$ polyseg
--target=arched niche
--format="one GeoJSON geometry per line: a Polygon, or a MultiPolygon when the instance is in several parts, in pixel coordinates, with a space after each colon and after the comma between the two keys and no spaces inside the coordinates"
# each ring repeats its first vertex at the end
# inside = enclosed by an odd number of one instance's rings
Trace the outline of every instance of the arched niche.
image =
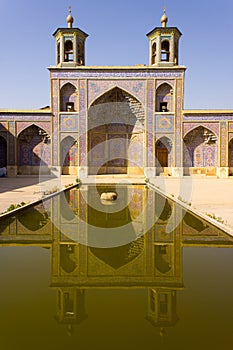
{"type": "Polygon", "coordinates": [[[73,137],[69,136],[67,136],[67,137],[63,139],[60,145],[60,163],[62,170],[62,174],[65,175],[72,175],[77,174],[78,158],[78,143],[73,137]]]}
{"type": "Polygon", "coordinates": [[[0,136],[0,168],[6,167],[7,165],[7,143],[6,139],[2,136],[0,136]]]}
{"type": "Polygon", "coordinates": [[[71,83],[67,83],[61,88],[60,93],[60,111],[69,112],[76,112],[78,108],[77,109],[78,104],[77,99],[77,91],[76,87],[72,84],[71,83]]]}
{"type": "Polygon", "coordinates": [[[228,146],[228,159],[229,175],[232,176],[233,176],[233,138],[229,141],[228,146]]]}
{"type": "Polygon", "coordinates": [[[163,174],[166,169],[164,168],[168,168],[172,166],[172,141],[168,138],[165,136],[163,136],[156,141],[155,146],[155,157],[156,157],[155,161],[156,171],[156,175],[160,175],[162,172],[163,174]]]}
{"type": "Polygon", "coordinates": [[[21,131],[18,137],[17,143],[18,147],[18,174],[25,175],[36,175],[40,173],[49,173],[50,171],[51,158],[50,141],[50,137],[45,130],[41,128],[34,124],[32,124],[25,129],[21,131]]]}
{"type": "Polygon", "coordinates": [[[192,174],[196,172],[206,174],[206,173],[214,175],[216,174],[216,169],[218,162],[218,140],[217,135],[208,129],[202,126],[198,126],[198,127],[188,132],[184,138],[183,165],[185,169],[185,174],[189,174],[190,172],[189,168],[195,168],[191,170],[192,174]]]}
{"type": "Polygon", "coordinates": [[[90,174],[120,174],[124,173],[143,174],[143,158],[144,122],[145,115],[143,106],[136,98],[120,88],[116,87],[97,98],[89,108],[88,119],[88,145],[89,157],[88,162],[90,174]]]}
{"type": "Polygon", "coordinates": [[[173,90],[172,86],[167,83],[163,83],[157,88],[156,93],[156,112],[160,112],[163,113],[168,112],[172,112],[174,111],[173,94],[173,90]]]}

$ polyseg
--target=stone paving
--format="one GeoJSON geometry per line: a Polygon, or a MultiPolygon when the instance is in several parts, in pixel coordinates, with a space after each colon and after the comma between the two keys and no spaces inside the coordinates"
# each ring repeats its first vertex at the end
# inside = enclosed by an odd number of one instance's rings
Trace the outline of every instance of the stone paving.
{"type": "Polygon", "coordinates": [[[175,178],[164,178],[163,180],[156,178],[151,182],[160,189],[175,198],[179,198],[183,202],[189,205],[191,204],[190,208],[195,210],[200,213],[214,215],[221,218],[226,226],[233,229],[233,178],[222,179],[203,177],[205,178],[184,177],[179,179],[175,178]]]}
{"type": "MultiPolygon", "coordinates": [[[[224,179],[185,177],[180,179],[167,177],[157,177],[151,181],[155,187],[171,195],[174,199],[179,198],[182,202],[191,204],[190,208],[195,210],[200,213],[207,214],[213,214],[218,217],[221,217],[225,225],[233,230],[233,178],[224,179]]],[[[0,212],[4,211],[12,204],[17,204],[22,202],[32,202],[41,198],[45,190],[52,190],[56,188],[63,188],[69,184],[75,184],[76,176],[62,176],[61,179],[42,178],[40,182],[38,177],[24,177],[19,176],[14,178],[0,178],[0,212]]],[[[84,180],[82,184],[93,183],[130,183],[143,183],[145,178],[141,177],[138,178],[117,176],[102,176],[96,177],[94,176],[84,180]]]]}

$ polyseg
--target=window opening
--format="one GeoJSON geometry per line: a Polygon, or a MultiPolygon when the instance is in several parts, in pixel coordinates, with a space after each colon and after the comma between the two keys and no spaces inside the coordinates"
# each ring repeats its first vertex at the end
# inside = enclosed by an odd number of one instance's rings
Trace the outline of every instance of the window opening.
{"type": "Polygon", "coordinates": [[[165,61],[169,62],[169,58],[170,54],[169,49],[169,43],[168,41],[164,41],[162,42],[161,53],[161,61],[165,61]]]}
{"type": "Polygon", "coordinates": [[[64,60],[65,62],[69,62],[73,61],[73,44],[71,40],[67,40],[65,43],[65,55],[64,60]]]}
{"type": "Polygon", "coordinates": [[[73,112],[74,110],[74,102],[67,102],[66,105],[66,111],[69,112],[73,112]]]}
{"type": "Polygon", "coordinates": [[[82,65],[84,64],[84,48],[82,44],[80,42],[78,45],[78,63],[82,65]]]}
{"type": "Polygon", "coordinates": [[[166,107],[168,107],[168,103],[166,102],[160,102],[160,112],[168,112],[168,108],[166,107]]]}
{"type": "Polygon", "coordinates": [[[156,43],[154,43],[152,47],[152,64],[155,64],[156,60],[156,43]]]}
{"type": "Polygon", "coordinates": [[[57,64],[61,63],[60,62],[60,43],[58,43],[57,48],[57,64]]]}
{"type": "Polygon", "coordinates": [[[161,295],[160,293],[159,303],[160,315],[166,316],[168,313],[168,295],[164,293],[162,293],[161,295]]]}

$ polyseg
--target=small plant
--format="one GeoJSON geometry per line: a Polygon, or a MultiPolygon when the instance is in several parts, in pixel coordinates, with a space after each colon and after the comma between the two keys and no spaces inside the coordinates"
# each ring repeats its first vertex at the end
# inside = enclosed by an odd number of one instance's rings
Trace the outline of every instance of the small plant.
{"type": "Polygon", "coordinates": [[[11,211],[19,208],[29,203],[30,202],[26,203],[22,201],[21,203],[17,204],[11,204],[6,210],[6,211],[0,213],[0,215],[4,214],[11,211]]]}
{"type": "Polygon", "coordinates": [[[69,184],[65,185],[65,189],[66,188],[73,186],[75,184],[71,183],[73,184],[69,184]]]}
{"type": "Polygon", "coordinates": [[[191,206],[191,202],[189,202],[185,200],[179,195],[178,198],[179,201],[183,202],[183,203],[188,205],[191,206]]]}
{"type": "Polygon", "coordinates": [[[75,187],[79,188],[80,187],[82,183],[80,179],[77,177],[76,180],[77,186],[75,187]]]}
{"type": "Polygon", "coordinates": [[[49,195],[50,195],[59,191],[60,191],[59,187],[55,186],[53,189],[44,191],[42,197],[49,195]]]}
{"type": "Polygon", "coordinates": [[[221,218],[223,217],[217,217],[214,213],[210,214],[211,213],[206,213],[206,215],[213,219],[214,220],[215,220],[220,223],[224,223],[224,219],[221,218]]]}
{"type": "Polygon", "coordinates": [[[147,184],[149,182],[149,178],[146,178],[145,181],[147,184]]]}

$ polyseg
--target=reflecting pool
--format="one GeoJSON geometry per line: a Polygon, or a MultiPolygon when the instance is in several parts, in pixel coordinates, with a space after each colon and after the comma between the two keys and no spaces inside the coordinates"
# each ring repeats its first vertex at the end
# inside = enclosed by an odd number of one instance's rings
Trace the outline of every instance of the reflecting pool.
{"type": "Polygon", "coordinates": [[[83,186],[79,189],[74,189],[0,221],[0,342],[2,350],[61,349],[196,349],[230,349],[233,341],[233,238],[208,223],[185,211],[174,203],[143,185],[133,186],[100,186],[83,186]],[[109,191],[115,191],[118,196],[116,201],[107,203],[101,200],[100,194],[109,191]]]}

